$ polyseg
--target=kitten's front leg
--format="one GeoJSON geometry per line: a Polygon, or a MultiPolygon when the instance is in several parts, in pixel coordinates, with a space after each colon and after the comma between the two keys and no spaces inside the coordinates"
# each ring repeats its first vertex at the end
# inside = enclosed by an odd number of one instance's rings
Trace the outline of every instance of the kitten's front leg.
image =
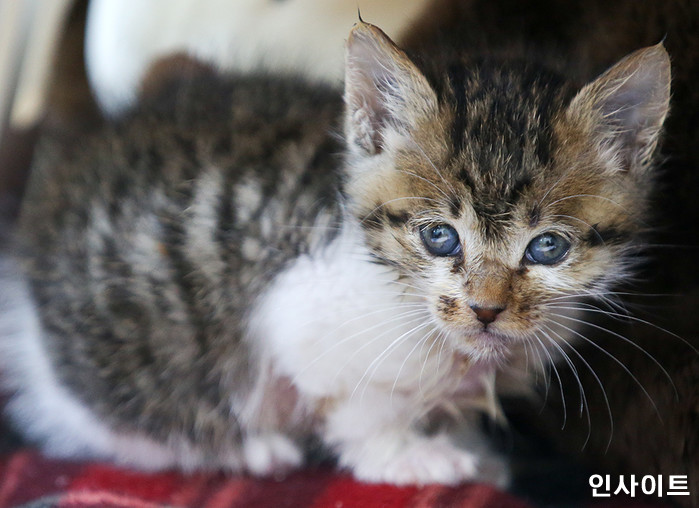
{"type": "MultiPolygon", "coordinates": [[[[333,412],[327,415],[323,439],[338,452],[340,465],[351,470],[358,479],[373,483],[412,484],[423,485],[433,483],[452,484],[483,477],[479,472],[480,456],[456,446],[447,435],[424,436],[420,433],[406,415],[405,407],[395,410],[403,402],[387,397],[373,397],[365,397],[361,400],[348,400],[338,405],[333,412]]],[[[487,478],[493,483],[502,483],[487,478]]]]}

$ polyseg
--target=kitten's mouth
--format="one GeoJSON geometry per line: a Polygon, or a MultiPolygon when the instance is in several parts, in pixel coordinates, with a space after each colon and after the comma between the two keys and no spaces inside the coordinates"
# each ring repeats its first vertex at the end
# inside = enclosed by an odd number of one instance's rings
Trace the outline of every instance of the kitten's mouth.
{"type": "Polygon", "coordinates": [[[493,324],[482,326],[464,326],[461,331],[462,334],[470,340],[498,341],[507,342],[514,340],[514,337],[508,332],[493,324]]]}
{"type": "Polygon", "coordinates": [[[487,329],[479,329],[476,333],[472,333],[471,336],[472,340],[481,342],[492,343],[496,343],[507,344],[511,343],[514,339],[510,336],[506,334],[499,331],[487,329]]]}

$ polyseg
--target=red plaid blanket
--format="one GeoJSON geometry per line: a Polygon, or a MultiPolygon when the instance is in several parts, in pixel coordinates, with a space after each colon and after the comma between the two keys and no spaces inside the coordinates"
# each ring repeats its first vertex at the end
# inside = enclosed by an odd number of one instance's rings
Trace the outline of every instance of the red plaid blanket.
{"type": "Polygon", "coordinates": [[[401,507],[528,508],[528,504],[489,486],[480,484],[467,484],[456,487],[436,486],[418,487],[398,487],[386,485],[369,485],[356,482],[351,477],[328,470],[306,470],[294,473],[282,479],[228,476],[221,474],[199,474],[187,476],[176,473],[142,474],[96,463],[79,463],[47,459],[32,451],[20,451],[3,459],[0,463],[0,508],[23,506],[35,508],[44,507],[79,508],[95,507],[122,508],[193,507],[202,508],[247,507],[292,507],[337,508],[369,507],[396,508],[401,507]]]}
{"type": "MultiPolygon", "coordinates": [[[[173,472],[153,474],[138,473],[99,463],[82,463],[48,459],[34,451],[21,450],[6,456],[0,456],[0,508],[153,508],[174,507],[217,508],[454,508],[532,508],[531,504],[484,484],[466,484],[455,487],[433,485],[420,488],[362,484],[348,476],[329,469],[309,469],[293,473],[284,478],[255,478],[247,476],[228,476],[222,473],[186,475],[173,472]]],[[[580,508],[651,508],[660,506],[643,500],[629,498],[586,503],[580,508]]]]}
{"type": "MultiPolygon", "coordinates": [[[[533,508],[533,504],[484,484],[465,484],[454,487],[431,485],[420,488],[365,484],[356,481],[350,476],[328,467],[307,468],[282,478],[258,478],[242,475],[233,476],[221,473],[185,475],[174,472],[146,474],[123,469],[108,464],[49,459],[33,449],[20,447],[0,417],[0,508],[164,508],[375,508],[533,508]]],[[[580,508],[650,508],[659,506],[637,499],[616,499],[593,503],[592,497],[580,508]]],[[[0,393],[0,415],[5,401],[0,393]]]]}

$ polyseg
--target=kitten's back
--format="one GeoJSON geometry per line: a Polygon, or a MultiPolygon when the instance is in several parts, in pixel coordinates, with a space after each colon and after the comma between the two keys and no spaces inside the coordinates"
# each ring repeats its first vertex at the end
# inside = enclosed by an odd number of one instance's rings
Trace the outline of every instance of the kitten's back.
{"type": "MultiPolygon", "coordinates": [[[[337,212],[333,193],[337,186],[335,139],[329,135],[342,103],[337,91],[263,76],[223,79],[208,69],[184,66],[182,72],[165,72],[156,83],[146,84],[140,106],[88,139],[77,139],[66,148],[65,141],[43,140],[22,212],[20,229],[35,301],[42,308],[41,339],[53,361],[55,378],[75,395],[77,402],[111,425],[127,432],[145,432],[164,441],[177,437],[208,443],[211,453],[237,439],[239,431],[230,413],[230,397],[249,389],[252,351],[242,340],[248,309],[265,283],[291,258],[309,248],[319,210],[326,209],[329,224],[337,212]]],[[[321,236],[334,230],[321,228],[321,236]]]]}

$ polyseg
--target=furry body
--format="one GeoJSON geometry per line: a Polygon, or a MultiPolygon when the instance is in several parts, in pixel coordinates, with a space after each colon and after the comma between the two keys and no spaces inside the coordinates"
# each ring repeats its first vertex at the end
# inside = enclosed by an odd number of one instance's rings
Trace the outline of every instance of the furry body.
{"type": "MultiPolygon", "coordinates": [[[[29,427],[50,450],[63,456],[86,452],[149,468],[249,468],[261,474],[302,460],[292,443],[275,436],[281,431],[299,436],[313,428],[314,413],[331,399],[347,397],[366,373],[365,369],[399,336],[413,328],[415,318],[398,327],[394,314],[406,297],[389,283],[396,278],[394,272],[374,262],[359,240],[358,226],[341,227],[337,146],[332,130],[340,111],[340,96],[325,89],[294,87],[287,81],[240,79],[221,85],[203,76],[177,83],[174,94],[165,85],[153,102],[92,142],[98,145],[75,156],[100,157],[100,162],[74,160],[56,168],[50,154],[44,159],[52,167],[35,169],[36,195],[28,195],[26,223],[34,248],[44,246],[32,266],[37,301],[64,302],[46,317],[43,332],[27,298],[24,344],[9,356],[26,361],[18,370],[47,373],[45,377],[28,376],[14,407],[26,422],[44,421],[45,428],[29,427]],[[61,344],[48,359],[39,340],[53,330],[61,344]],[[254,455],[267,455],[269,460],[247,459],[240,443],[244,435],[254,455]],[[264,111],[252,94],[279,99],[264,111]],[[269,451],[256,452],[256,435],[269,439],[269,451]],[[288,377],[297,374],[294,382],[306,395],[298,401],[295,387],[287,388],[288,377]],[[67,275],[61,284],[41,284],[58,272],[67,275]],[[68,183],[77,178],[93,180],[80,188],[68,183]],[[67,229],[82,240],[62,241],[67,229]],[[240,104],[232,116],[221,104],[240,104]],[[283,270],[273,289],[263,290],[283,270]],[[164,144],[152,138],[167,132],[164,144]],[[356,354],[357,344],[371,346],[356,354]],[[77,312],[86,318],[81,322],[72,318],[77,312]],[[304,119],[313,110],[312,126],[304,119]],[[95,335],[107,339],[92,345],[95,335]],[[81,422],[63,421],[67,414],[81,422]],[[51,225],[38,217],[54,217],[51,225]],[[191,144],[208,147],[195,152],[191,144]]],[[[405,341],[370,379],[384,386],[393,384],[400,369],[408,387],[397,381],[396,404],[401,390],[414,395],[440,380],[451,393],[459,377],[447,381],[450,361],[446,354],[439,368],[425,362],[424,354],[408,355],[415,341],[405,341]]],[[[437,403],[418,400],[399,411],[399,421],[408,422],[437,403]]],[[[364,412],[376,402],[357,393],[358,411],[364,412]]],[[[364,438],[355,419],[343,423],[364,438]]]]}
{"type": "MultiPolygon", "coordinates": [[[[348,42],[344,146],[333,134],[341,117],[342,97],[329,89],[268,77],[220,77],[201,69],[145,90],[138,108],[93,137],[66,149],[46,142],[32,177],[21,220],[20,236],[31,292],[18,277],[15,303],[26,326],[3,342],[17,393],[11,408],[30,433],[57,454],[94,454],[143,467],[221,468],[266,473],[301,463],[299,443],[315,434],[361,479],[399,483],[455,482],[479,475],[479,457],[451,443],[441,416],[473,409],[491,392],[494,378],[503,366],[520,363],[528,347],[548,356],[573,336],[556,321],[556,303],[596,295],[629,273],[641,228],[654,148],[668,105],[669,64],[661,46],[638,51],[577,93],[559,76],[534,64],[451,61],[419,68],[376,28],[360,23],[348,42]],[[530,261],[533,240],[552,234],[568,247],[550,266],[530,261]],[[429,251],[425,233],[447,225],[458,237],[458,249],[445,256],[429,251]],[[60,407],[82,418],[76,425],[60,407]],[[64,404],[50,405],[52,391],[64,404]]],[[[487,479],[501,484],[507,475],[501,470],[487,479]]]]}

